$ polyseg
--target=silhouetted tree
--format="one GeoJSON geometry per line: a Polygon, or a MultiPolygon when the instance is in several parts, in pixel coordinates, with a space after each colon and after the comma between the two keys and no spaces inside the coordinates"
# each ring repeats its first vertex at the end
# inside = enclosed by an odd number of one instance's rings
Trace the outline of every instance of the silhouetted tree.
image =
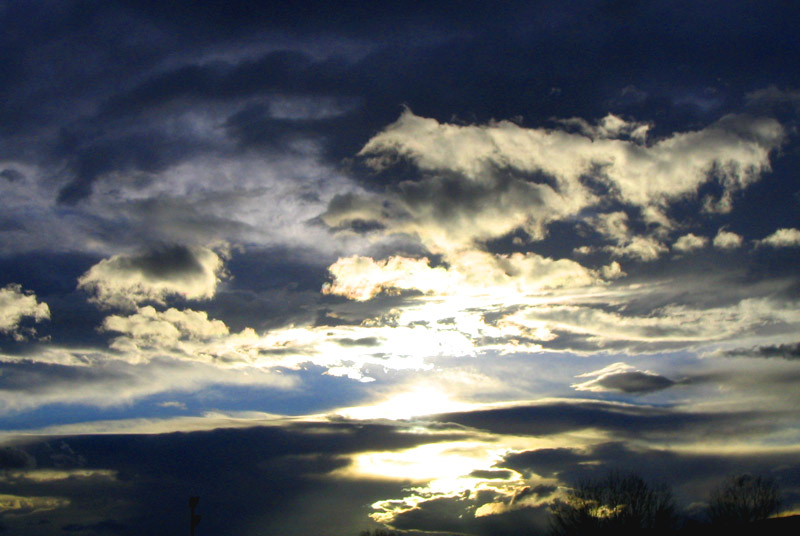
{"type": "Polygon", "coordinates": [[[712,491],[709,500],[708,515],[712,523],[724,525],[733,525],[758,521],[765,519],[777,513],[780,507],[780,490],[774,480],[765,477],[742,474],[730,478],[712,491]]]}
{"type": "Polygon", "coordinates": [[[635,474],[624,474],[617,472],[612,472],[599,479],[588,479],[580,481],[573,487],[564,499],[557,502],[551,507],[551,533],[555,536],[595,535],[608,534],[620,535],[625,534],[636,534],[646,530],[651,534],[658,531],[671,529],[675,523],[676,509],[671,491],[666,485],[651,485],[635,474]]]}

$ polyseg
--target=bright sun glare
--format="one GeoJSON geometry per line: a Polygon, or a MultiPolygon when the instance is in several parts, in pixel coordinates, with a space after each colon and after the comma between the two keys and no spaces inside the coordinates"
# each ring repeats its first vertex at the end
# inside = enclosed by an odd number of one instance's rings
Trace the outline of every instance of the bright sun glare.
{"type": "Polygon", "coordinates": [[[345,417],[355,419],[388,419],[395,420],[408,419],[417,416],[468,410],[472,405],[452,400],[444,393],[431,387],[417,387],[417,388],[394,395],[382,402],[375,404],[341,409],[337,413],[345,417]]]}

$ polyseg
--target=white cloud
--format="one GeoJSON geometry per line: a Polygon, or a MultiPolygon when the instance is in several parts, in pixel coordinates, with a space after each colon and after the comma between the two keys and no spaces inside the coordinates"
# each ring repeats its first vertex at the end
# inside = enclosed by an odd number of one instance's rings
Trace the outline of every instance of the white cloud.
{"type": "MultiPolygon", "coordinates": [[[[649,291],[645,288],[634,286],[628,289],[618,289],[617,297],[612,294],[600,295],[598,304],[592,304],[585,296],[583,304],[545,304],[523,308],[503,318],[503,323],[517,326],[522,330],[534,330],[547,331],[558,335],[548,347],[558,342],[558,338],[567,334],[581,336],[593,350],[609,346],[616,342],[626,347],[634,346],[638,343],[656,348],[687,347],[751,335],[759,328],[770,330],[773,336],[783,331],[791,332],[800,319],[795,303],[785,303],[779,300],[747,298],[731,306],[704,308],[681,305],[670,305],[651,310],[644,314],[633,314],[625,312],[622,306],[620,311],[607,311],[609,304],[625,305],[634,296],[639,300],[646,300],[649,291]]],[[[581,345],[575,345],[572,351],[580,351],[581,345]]]]}
{"type": "Polygon", "coordinates": [[[580,374],[575,376],[578,378],[595,378],[610,374],[614,374],[635,370],[633,367],[623,362],[618,362],[607,366],[599,370],[580,374]]]}
{"type": "Polygon", "coordinates": [[[776,231],[767,237],[759,241],[759,244],[769,246],[776,248],[785,247],[800,247],[800,230],[792,228],[783,228],[776,231]]]}
{"type": "Polygon", "coordinates": [[[725,250],[731,250],[741,247],[743,240],[741,236],[737,234],[721,228],[713,240],[714,247],[725,250]]]}
{"type": "Polygon", "coordinates": [[[137,255],[116,255],[95,265],[78,280],[80,288],[94,294],[93,300],[100,305],[130,309],[142,302],[152,301],[162,305],[169,296],[178,296],[188,299],[201,300],[213,297],[218,283],[223,274],[223,261],[217,253],[208,248],[175,246],[137,255]]]}
{"type": "MultiPolygon", "coordinates": [[[[606,181],[621,200],[645,207],[658,207],[681,196],[693,195],[712,173],[727,191],[735,191],[757,181],[762,171],[769,169],[769,153],[783,142],[784,130],[775,120],[742,116],[728,116],[700,131],[677,134],[646,146],[627,140],[589,138],[556,130],[528,129],[507,121],[494,122],[480,126],[458,126],[420,117],[406,110],[397,121],[371,139],[360,152],[370,166],[381,169],[389,165],[399,156],[410,158],[423,171],[453,171],[464,177],[460,192],[481,192],[483,203],[479,209],[469,204],[469,200],[451,196],[448,200],[452,206],[462,202],[473,211],[470,215],[476,222],[445,217],[437,213],[429,200],[431,193],[445,194],[441,178],[434,177],[403,185],[387,199],[404,217],[392,219],[392,213],[384,211],[384,220],[393,229],[417,232],[427,245],[451,242],[463,243],[501,235],[521,226],[533,237],[541,236],[546,222],[575,214],[598,200],[580,181],[587,173],[606,181]],[[495,172],[500,167],[527,173],[543,173],[555,183],[500,179],[495,172]]],[[[341,211],[334,218],[339,223],[347,218],[341,211]]]]}
{"type": "Polygon", "coordinates": [[[229,331],[226,325],[221,321],[208,318],[207,313],[201,311],[169,309],[160,313],[150,306],[145,306],[132,315],[126,317],[113,315],[105,318],[102,326],[102,330],[122,333],[137,339],[150,341],[161,344],[173,343],[182,338],[197,340],[208,340],[228,335],[229,331]]]}
{"type": "Polygon", "coordinates": [[[617,261],[613,261],[607,265],[602,267],[601,271],[603,278],[608,280],[613,279],[617,279],[623,277],[628,274],[621,269],[620,265],[617,261]]]}
{"type": "Polygon", "coordinates": [[[634,236],[627,214],[620,211],[587,218],[586,222],[615,243],[605,248],[611,255],[652,262],[670,250],[664,243],[673,224],[666,215],[669,203],[681,197],[696,195],[697,188],[712,176],[721,183],[726,194],[745,187],[758,179],[762,171],[769,169],[769,153],[781,144],[785,132],[774,120],[730,115],[700,131],[681,133],[646,145],[630,139],[611,139],[615,136],[636,131],[630,124],[609,115],[598,127],[594,140],[579,133],[521,127],[508,121],[492,122],[486,125],[458,126],[420,117],[408,110],[394,123],[372,138],[359,153],[367,165],[379,170],[391,167],[400,158],[410,159],[422,173],[421,177],[395,183],[382,194],[353,192],[334,196],[321,220],[344,236],[350,224],[372,223],[372,238],[402,235],[418,239],[430,252],[447,256],[481,246],[482,242],[522,229],[534,241],[545,237],[548,223],[581,216],[581,211],[601,202],[598,192],[585,182],[587,175],[606,186],[610,196],[639,207],[639,212],[649,227],[646,235],[634,236]]]}
{"type": "Polygon", "coordinates": [[[678,252],[685,253],[704,248],[708,243],[708,238],[697,236],[692,233],[686,234],[677,239],[672,248],[678,252]]]}
{"type": "Polygon", "coordinates": [[[647,134],[652,125],[643,122],[627,121],[613,114],[609,114],[593,125],[580,118],[573,118],[557,121],[561,124],[577,127],[581,133],[594,139],[610,139],[629,138],[641,144],[646,141],[647,134]]]}
{"type": "MultiPolygon", "coordinates": [[[[15,284],[10,284],[0,290],[0,332],[10,334],[18,340],[22,340],[26,337],[26,333],[20,332],[19,325],[24,318],[31,318],[37,322],[50,319],[50,311],[47,303],[39,302],[33,293],[23,291],[21,285],[15,284]]],[[[36,334],[34,330],[27,330],[27,334],[36,334]]]]}
{"type": "Polygon", "coordinates": [[[251,364],[254,359],[250,349],[258,341],[258,337],[252,329],[246,328],[240,333],[230,334],[229,329],[222,321],[208,318],[207,313],[188,309],[180,310],[173,308],[160,312],[151,306],[145,306],[128,316],[113,315],[105,318],[101,330],[122,334],[111,341],[111,349],[118,351],[123,359],[133,363],[146,362],[154,358],[168,355],[174,358],[214,363],[221,366],[239,366],[251,364]]]}
{"type": "Polygon", "coordinates": [[[436,291],[448,293],[457,283],[445,267],[431,267],[427,258],[416,259],[403,257],[391,257],[385,260],[376,261],[369,257],[354,256],[339,259],[328,269],[334,280],[322,288],[323,293],[344,296],[349,299],[361,301],[372,299],[382,291],[417,290],[426,293],[436,291]]]}
{"type": "Polygon", "coordinates": [[[651,237],[635,236],[626,243],[618,246],[606,246],[605,249],[615,256],[636,259],[647,262],[655,260],[668,251],[667,247],[656,239],[651,237]]]}
{"type": "Polygon", "coordinates": [[[599,215],[590,222],[593,223],[596,230],[605,236],[614,239],[619,243],[624,242],[630,237],[630,231],[628,225],[628,216],[623,212],[613,212],[599,215]]]}
{"type": "Polygon", "coordinates": [[[369,300],[382,291],[416,290],[433,295],[486,296],[529,295],[546,290],[587,286],[598,281],[597,275],[575,262],[567,259],[554,260],[531,253],[525,254],[497,255],[474,250],[454,253],[445,256],[448,266],[431,267],[427,258],[417,259],[394,257],[381,261],[376,261],[368,257],[350,257],[340,259],[328,268],[334,280],[323,288],[324,293],[342,295],[354,300],[369,300]]]}

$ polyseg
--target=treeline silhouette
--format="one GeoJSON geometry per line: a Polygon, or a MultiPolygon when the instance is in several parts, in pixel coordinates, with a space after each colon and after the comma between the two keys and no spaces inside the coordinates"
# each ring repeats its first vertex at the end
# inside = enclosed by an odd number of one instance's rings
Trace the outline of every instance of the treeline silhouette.
{"type": "Polygon", "coordinates": [[[552,536],[607,535],[634,535],[643,534],[654,535],[707,533],[708,528],[729,530],[734,526],[739,527],[764,520],[778,513],[780,506],[780,491],[775,481],[766,477],[743,474],[731,477],[712,490],[709,497],[705,520],[681,523],[671,489],[664,484],[650,484],[636,474],[629,473],[611,472],[600,478],[583,480],[576,483],[562,500],[556,501],[551,508],[550,532],[552,536]]]}
{"type": "Polygon", "coordinates": [[[592,535],[619,535],[638,534],[644,531],[651,533],[670,532],[676,527],[677,511],[671,490],[665,485],[651,485],[637,475],[612,472],[598,479],[585,479],[576,483],[563,499],[556,501],[551,508],[552,513],[550,531],[553,536],[592,535]]]}
{"type": "MultiPolygon", "coordinates": [[[[780,490],[776,482],[768,477],[743,474],[732,476],[711,491],[703,520],[681,520],[671,489],[665,484],[648,482],[636,474],[612,471],[599,478],[587,478],[574,483],[564,497],[555,501],[550,508],[551,516],[549,530],[551,536],[622,536],[645,535],[651,536],[670,535],[692,536],[719,533],[742,532],[749,524],[756,533],[781,534],[796,533],[800,516],[782,520],[765,521],[778,513],[781,505],[780,490]]],[[[359,536],[399,536],[403,534],[381,529],[370,531],[362,531],[359,536]]],[[[520,532],[529,532],[522,526],[520,532]]]]}

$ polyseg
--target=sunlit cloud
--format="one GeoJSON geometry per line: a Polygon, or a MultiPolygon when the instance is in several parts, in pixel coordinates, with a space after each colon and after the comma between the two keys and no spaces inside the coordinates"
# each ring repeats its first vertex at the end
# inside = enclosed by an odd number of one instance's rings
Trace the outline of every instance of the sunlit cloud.
{"type": "Polygon", "coordinates": [[[779,229],[765,238],[759,241],[759,244],[776,248],[789,247],[800,247],[800,230],[792,228],[782,228],[784,229],[779,229]]]}
{"type": "MultiPolygon", "coordinates": [[[[542,238],[546,224],[578,213],[581,209],[596,203],[598,199],[581,181],[582,175],[593,174],[610,185],[623,201],[646,207],[659,207],[675,199],[692,194],[714,171],[725,188],[724,197],[754,182],[770,167],[768,155],[784,141],[783,128],[775,120],[745,116],[727,116],[703,130],[677,134],[647,146],[633,140],[591,139],[582,134],[524,128],[507,121],[471,126],[452,125],[417,116],[407,109],[397,121],[372,138],[360,153],[373,168],[382,169],[391,166],[397,157],[408,158],[423,171],[456,173],[462,178],[445,178],[435,175],[416,183],[405,182],[387,194],[386,209],[373,209],[379,221],[391,230],[416,233],[429,248],[439,251],[505,234],[520,227],[533,237],[542,238]],[[523,173],[541,173],[547,178],[540,181],[506,178],[496,170],[506,168],[523,173]],[[440,211],[428,200],[441,198],[448,189],[459,193],[448,198],[452,210],[440,211]],[[484,202],[478,208],[470,200],[479,195],[484,202]],[[458,205],[464,210],[461,214],[454,211],[458,205]]],[[[364,205],[365,201],[341,203],[326,215],[326,221],[334,227],[355,216],[348,213],[351,206],[364,205]]]]}
{"type": "Polygon", "coordinates": [[[70,500],[62,497],[32,496],[24,496],[5,494],[0,494],[0,510],[7,515],[25,515],[52,510],[59,508],[64,508],[70,504],[70,500]]]}
{"type": "Polygon", "coordinates": [[[418,416],[466,410],[473,405],[452,400],[446,393],[431,387],[420,386],[411,390],[396,394],[384,401],[367,406],[363,406],[341,409],[336,413],[345,417],[355,419],[407,419],[418,416]]]}
{"type": "Polygon", "coordinates": [[[641,371],[625,363],[620,362],[596,371],[578,375],[577,378],[592,378],[581,383],[573,384],[573,388],[579,391],[601,392],[612,391],[628,393],[641,394],[658,391],[672,386],[675,382],[656,373],[647,370],[641,371]]]}
{"type": "Polygon", "coordinates": [[[624,257],[644,261],[653,261],[657,259],[668,251],[668,247],[656,239],[651,237],[634,236],[630,241],[627,241],[621,245],[613,246],[608,246],[604,248],[616,257],[624,257]]]}
{"type": "Polygon", "coordinates": [[[100,478],[113,480],[118,475],[116,471],[100,469],[37,469],[22,472],[18,471],[11,471],[7,472],[0,478],[13,484],[22,481],[28,481],[38,483],[47,483],[55,481],[90,479],[100,478]]]}
{"type": "Polygon", "coordinates": [[[724,229],[720,229],[713,240],[714,247],[724,250],[732,250],[741,247],[743,240],[742,236],[724,229]]]}
{"type": "Polygon", "coordinates": [[[565,259],[555,260],[532,254],[493,255],[479,251],[466,251],[447,255],[449,267],[431,267],[429,259],[415,259],[392,257],[384,261],[375,261],[371,258],[355,257],[341,259],[328,268],[334,281],[322,289],[324,293],[341,295],[356,300],[367,300],[373,298],[382,291],[417,290],[425,294],[466,296],[473,295],[485,295],[501,299],[508,295],[527,295],[560,288],[570,288],[586,286],[599,281],[599,276],[575,262],[565,259]]]}
{"type": "Polygon", "coordinates": [[[33,292],[24,292],[20,284],[9,284],[0,289],[0,333],[11,334],[15,339],[24,340],[27,335],[35,335],[35,328],[20,328],[20,322],[25,318],[30,318],[36,323],[50,318],[50,310],[47,303],[39,302],[33,292]]]}
{"type": "Polygon", "coordinates": [[[218,283],[223,274],[223,259],[215,252],[209,248],[174,246],[158,249],[138,255],[117,255],[102,261],[94,266],[78,280],[79,287],[93,294],[93,299],[98,305],[125,308],[131,308],[144,301],[151,301],[162,304],[168,296],[178,296],[188,299],[200,300],[213,298],[218,283]]]}
{"type": "Polygon", "coordinates": [[[708,243],[708,239],[705,237],[694,235],[693,233],[689,233],[678,238],[673,245],[672,248],[677,251],[682,253],[686,253],[706,247],[708,243]]]}

